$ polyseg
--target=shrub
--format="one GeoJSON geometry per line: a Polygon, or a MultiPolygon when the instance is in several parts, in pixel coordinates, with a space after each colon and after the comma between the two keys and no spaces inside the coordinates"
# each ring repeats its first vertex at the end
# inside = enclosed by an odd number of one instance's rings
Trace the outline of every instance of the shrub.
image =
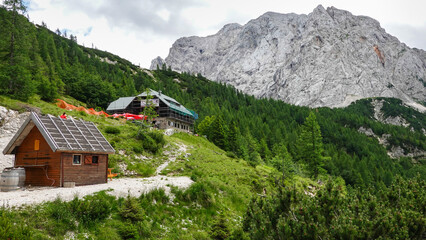
{"type": "Polygon", "coordinates": [[[33,232],[29,227],[22,224],[23,223],[17,224],[16,224],[11,221],[12,217],[7,215],[9,214],[5,211],[1,211],[0,214],[0,239],[32,239],[33,232]]]}
{"type": "Polygon", "coordinates": [[[83,200],[78,199],[77,197],[73,199],[70,203],[71,212],[72,211],[76,217],[78,219],[84,224],[89,226],[100,220],[106,219],[112,211],[112,203],[115,197],[107,195],[103,190],[93,195],[85,196],[83,200]]]}
{"type": "Polygon", "coordinates": [[[234,158],[233,159],[237,158],[237,155],[233,152],[228,151],[227,153],[226,151],[226,156],[230,158],[234,158]]]}
{"type": "Polygon", "coordinates": [[[157,130],[151,130],[153,131],[149,131],[148,134],[152,139],[154,139],[156,143],[162,146],[165,144],[164,134],[161,132],[157,130]]]}
{"type": "Polygon", "coordinates": [[[210,237],[213,239],[219,239],[217,240],[227,239],[230,235],[230,231],[231,233],[230,227],[228,221],[223,213],[222,212],[219,216],[214,219],[213,224],[210,231],[210,237]]]}
{"type": "Polygon", "coordinates": [[[64,235],[67,231],[76,229],[74,217],[69,210],[68,205],[65,201],[64,203],[59,197],[55,201],[46,203],[45,208],[46,212],[49,217],[48,219],[46,228],[48,228],[50,234],[57,236],[64,235]]]}
{"type": "Polygon", "coordinates": [[[156,130],[152,130],[152,131],[139,131],[136,137],[137,139],[142,140],[142,144],[144,149],[151,152],[155,154],[156,153],[164,146],[165,142],[164,136],[161,132],[156,130]]]}
{"type": "Polygon", "coordinates": [[[117,226],[120,236],[124,239],[139,239],[139,236],[137,227],[133,224],[129,222],[125,223],[121,223],[117,226]]]}
{"type": "Polygon", "coordinates": [[[155,169],[151,166],[145,163],[139,162],[140,163],[132,164],[128,164],[128,170],[136,171],[140,176],[146,177],[150,176],[155,173],[155,169]]]}
{"type": "Polygon", "coordinates": [[[207,189],[206,183],[200,182],[199,183],[195,183],[191,185],[188,189],[183,192],[176,192],[176,197],[178,197],[182,200],[187,202],[189,201],[196,202],[203,206],[204,207],[209,207],[213,205],[214,201],[214,199],[208,188],[207,189]]]}
{"type": "Polygon", "coordinates": [[[152,237],[152,226],[148,221],[144,220],[136,223],[136,227],[138,231],[139,237],[142,239],[146,239],[152,237]]]}
{"type": "Polygon", "coordinates": [[[142,203],[147,206],[155,200],[156,202],[165,204],[169,202],[170,198],[166,194],[164,189],[162,188],[158,189],[155,189],[147,193],[143,194],[141,194],[139,198],[141,202],[142,203]]]}
{"type": "Polygon", "coordinates": [[[97,239],[102,240],[119,239],[120,239],[120,236],[116,229],[112,227],[108,226],[100,226],[97,231],[96,234],[97,239]]]}
{"type": "Polygon", "coordinates": [[[107,126],[104,131],[109,134],[120,134],[121,132],[119,128],[111,126],[107,126]]]}
{"type": "Polygon", "coordinates": [[[119,215],[125,220],[130,220],[128,221],[134,222],[141,221],[143,218],[144,214],[143,210],[136,199],[136,198],[130,196],[130,193],[126,198],[122,206],[119,211],[119,215]]]}

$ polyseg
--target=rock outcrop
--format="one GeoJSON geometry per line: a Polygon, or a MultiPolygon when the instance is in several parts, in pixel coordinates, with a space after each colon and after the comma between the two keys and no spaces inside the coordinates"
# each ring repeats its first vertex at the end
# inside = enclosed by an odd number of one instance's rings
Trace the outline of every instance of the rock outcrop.
{"type": "Polygon", "coordinates": [[[28,112],[19,114],[21,113],[13,110],[9,110],[2,106],[0,106],[0,174],[4,168],[13,166],[14,155],[3,155],[3,151],[4,149],[15,134],[19,129],[29,114],[28,112]]]}
{"type": "Polygon", "coordinates": [[[349,12],[331,7],[324,9],[320,4],[310,15],[283,14],[268,12],[242,26],[238,24],[227,24],[216,34],[205,37],[186,37],[178,39],[173,45],[166,59],[157,58],[152,61],[151,69],[155,69],[165,63],[174,70],[184,72],[199,73],[212,80],[229,84],[244,92],[260,98],[269,97],[282,100],[295,105],[340,107],[346,106],[355,100],[368,97],[395,97],[407,102],[426,102],[426,51],[409,48],[395,37],[387,34],[377,21],[367,16],[354,16],[349,12]]]}

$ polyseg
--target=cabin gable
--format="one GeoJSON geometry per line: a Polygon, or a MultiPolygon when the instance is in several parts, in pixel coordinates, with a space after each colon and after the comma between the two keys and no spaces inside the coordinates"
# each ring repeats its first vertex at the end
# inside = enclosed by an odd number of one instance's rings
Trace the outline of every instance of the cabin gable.
{"type": "Polygon", "coordinates": [[[37,127],[33,127],[32,129],[16,150],[14,167],[21,167],[25,168],[26,174],[26,179],[25,184],[35,186],[61,186],[61,153],[52,151],[52,150],[37,127]]]}

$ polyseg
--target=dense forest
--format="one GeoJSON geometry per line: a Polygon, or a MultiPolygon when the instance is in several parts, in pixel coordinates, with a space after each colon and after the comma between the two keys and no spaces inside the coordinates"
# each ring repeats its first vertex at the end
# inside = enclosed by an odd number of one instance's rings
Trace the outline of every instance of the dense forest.
{"type": "MultiPolygon", "coordinates": [[[[0,95],[26,101],[36,95],[49,103],[62,96],[70,96],[96,109],[105,109],[109,103],[123,96],[133,96],[147,88],[159,90],[197,112],[200,116],[195,125],[195,131],[225,151],[228,157],[243,159],[253,167],[264,165],[272,167],[281,172],[283,177],[301,176],[324,180],[329,176],[343,178],[344,186],[354,190],[349,193],[356,197],[342,199],[335,189],[343,186],[327,185],[324,191],[329,191],[326,199],[309,198],[293,191],[290,187],[277,184],[276,198],[253,199],[244,219],[241,236],[258,239],[264,236],[302,238],[303,234],[311,234],[307,238],[315,238],[319,235],[331,238],[347,236],[335,231],[348,232],[347,238],[375,238],[383,235],[367,235],[371,232],[357,236],[358,230],[347,221],[351,217],[362,223],[362,215],[371,215],[376,223],[390,214],[384,210],[395,200],[395,180],[408,186],[407,179],[412,179],[418,185],[426,180],[426,160],[424,155],[409,157],[410,152],[426,152],[426,120],[425,115],[403,105],[402,101],[397,99],[375,98],[360,100],[343,109],[318,108],[314,109],[290,105],[274,99],[257,99],[224,84],[213,82],[198,74],[178,73],[171,70],[171,66],[160,66],[154,71],[144,70],[113,54],[79,45],[76,36],[49,30],[45,24],[35,26],[23,15],[25,8],[20,1],[6,1],[0,10],[0,95]],[[310,215],[320,206],[324,206],[322,201],[340,208],[338,213],[324,209],[325,217],[311,224],[318,224],[311,229],[283,217],[291,212],[293,208],[310,209],[297,211],[295,217],[309,219],[321,217],[310,215]],[[382,111],[385,117],[400,116],[408,122],[408,127],[385,124],[374,119],[373,101],[383,101],[382,111]],[[381,208],[383,216],[374,216],[374,212],[363,202],[372,202],[381,208]],[[397,148],[402,150],[406,157],[392,158],[387,153],[397,148]],[[295,236],[296,232],[285,234],[290,229],[300,229],[299,237],[295,236]],[[359,129],[369,129],[374,135],[367,135],[359,129]],[[339,218],[327,218],[328,214],[339,214],[339,218]],[[330,227],[347,227],[343,229],[330,230],[330,227]],[[385,144],[379,142],[378,138],[386,139],[385,144]],[[281,199],[288,202],[278,202],[274,199],[281,199]],[[375,199],[370,201],[365,198],[375,199]]],[[[403,206],[406,211],[404,217],[416,216],[409,222],[400,223],[407,230],[399,235],[388,235],[392,238],[410,238],[425,231],[424,226],[420,230],[412,226],[424,223],[425,219],[416,215],[425,211],[425,205],[411,195],[408,190],[404,190],[403,206]]],[[[372,224],[365,227],[373,231],[376,225],[372,224]]],[[[380,231],[390,231],[391,227],[386,226],[380,231]]],[[[419,190],[424,198],[424,184],[419,190]]],[[[320,197],[326,194],[318,193],[320,197]]]]}

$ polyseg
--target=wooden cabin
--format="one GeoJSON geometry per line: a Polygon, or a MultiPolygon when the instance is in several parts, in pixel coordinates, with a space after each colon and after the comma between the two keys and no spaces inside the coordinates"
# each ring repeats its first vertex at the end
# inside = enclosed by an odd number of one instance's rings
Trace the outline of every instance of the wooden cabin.
{"type": "Polygon", "coordinates": [[[35,186],[54,186],[61,187],[65,185],[87,185],[105,183],[107,182],[108,161],[108,154],[112,154],[116,151],[109,143],[93,123],[80,120],[66,119],[57,118],[50,115],[42,116],[32,112],[28,118],[21,127],[3,151],[4,154],[15,154],[14,167],[21,167],[25,168],[26,176],[25,184],[35,186]]]}
{"type": "Polygon", "coordinates": [[[149,93],[145,92],[133,97],[122,97],[113,102],[111,102],[107,109],[108,114],[120,113],[143,114],[147,101],[147,96],[153,97],[148,102],[152,107],[153,105],[158,116],[154,119],[154,125],[161,129],[165,129],[172,128],[181,131],[185,131],[189,132],[193,130],[194,121],[199,117],[196,113],[186,108],[176,100],[168,96],[154,90],[150,90],[149,93]]]}

